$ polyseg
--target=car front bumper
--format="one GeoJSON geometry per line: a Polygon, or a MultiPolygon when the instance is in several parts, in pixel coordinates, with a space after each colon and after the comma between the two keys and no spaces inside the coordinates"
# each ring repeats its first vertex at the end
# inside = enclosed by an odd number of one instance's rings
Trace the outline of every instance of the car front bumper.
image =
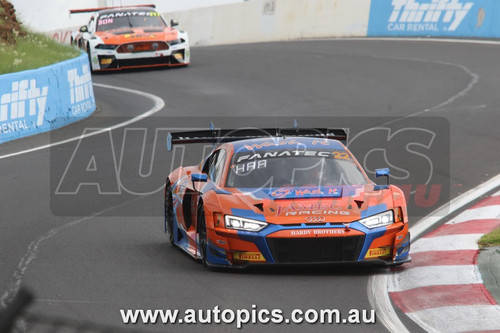
{"type": "Polygon", "coordinates": [[[305,225],[284,226],[270,224],[260,232],[251,232],[231,230],[223,228],[217,228],[208,231],[209,237],[209,246],[207,257],[208,262],[214,266],[221,266],[244,267],[250,264],[320,264],[359,263],[390,266],[409,262],[410,238],[407,224],[400,222],[387,227],[369,229],[357,222],[353,222],[347,227],[341,224],[305,225]]]}
{"type": "Polygon", "coordinates": [[[190,60],[190,53],[189,46],[180,44],[172,47],[167,50],[144,52],[119,53],[114,50],[106,50],[92,49],[90,59],[92,66],[92,70],[97,71],[116,70],[128,68],[154,67],[161,66],[181,66],[189,64],[190,60]]]}

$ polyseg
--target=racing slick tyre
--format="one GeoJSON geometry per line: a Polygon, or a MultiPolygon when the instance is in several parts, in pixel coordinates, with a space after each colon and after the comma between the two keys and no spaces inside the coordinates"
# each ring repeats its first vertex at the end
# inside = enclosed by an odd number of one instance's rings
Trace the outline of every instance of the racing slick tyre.
{"type": "Polygon", "coordinates": [[[206,227],[204,207],[202,202],[200,201],[198,208],[197,226],[198,236],[198,242],[200,249],[200,259],[204,266],[208,268],[207,257],[207,253],[208,245],[206,227]]]}
{"type": "Polygon", "coordinates": [[[164,213],[165,222],[167,227],[168,235],[169,242],[173,245],[174,245],[174,233],[173,226],[174,222],[173,205],[172,191],[170,181],[171,180],[167,179],[165,187],[164,213]]]}
{"type": "Polygon", "coordinates": [[[91,72],[93,72],[93,69],[91,56],[90,47],[88,44],[86,50],[88,57],[90,69],[91,72]]]}

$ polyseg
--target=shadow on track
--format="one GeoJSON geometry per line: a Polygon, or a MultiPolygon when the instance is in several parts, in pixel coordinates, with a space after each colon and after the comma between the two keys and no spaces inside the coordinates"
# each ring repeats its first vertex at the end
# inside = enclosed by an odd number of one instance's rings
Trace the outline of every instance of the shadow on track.
{"type": "Polygon", "coordinates": [[[140,245],[137,250],[149,258],[154,257],[158,262],[160,266],[166,269],[173,268],[178,269],[187,273],[200,273],[204,271],[214,274],[238,275],[279,276],[338,276],[367,276],[387,273],[388,268],[379,265],[350,263],[320,264],[288,264],[266,265],[256,264],[248,266],[244,268],[206,268],[197,260],[193,258],[178,247],[174,247],[166,242],[146,245],[147,244],[140,245]]]}

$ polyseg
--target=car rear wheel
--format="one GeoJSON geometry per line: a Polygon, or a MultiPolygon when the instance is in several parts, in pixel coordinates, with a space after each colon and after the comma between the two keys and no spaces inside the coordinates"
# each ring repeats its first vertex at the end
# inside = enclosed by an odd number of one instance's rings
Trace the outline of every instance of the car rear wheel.
{"type": "Polygon", "coordinates": [[[200,260],[206,268],[207,264],[207,251],[208,245],[206,227],[204,207],[202,201],[198,206],[197,231],[198,229],[198,245],[200,249],[200,260]]]}
{"type": "Polygon", "coordinates": [[[169,179],[167,179],[165,187],[164,213],[166,227],[168,235],[169,242],[174,245],[174,233],[173,226],[174,222],[173,207],[173,201],[171,185],[169,179]]]}

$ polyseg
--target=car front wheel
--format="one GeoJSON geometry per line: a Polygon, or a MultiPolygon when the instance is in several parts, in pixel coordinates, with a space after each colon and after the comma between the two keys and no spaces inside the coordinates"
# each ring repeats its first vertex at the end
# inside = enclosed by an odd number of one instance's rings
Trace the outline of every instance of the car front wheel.
{"type": "Polygon", "coordinates": [[[90,47],[91,46],[87,45],[87,50],[86,50],[88,57],[89,62],[90,70],[93,71],[93,69],[91,57],[90,47]]]}
{"type": "Polygon", "coordinates": [[[206,228],[205,216],[204,207],[202,201],[198,206],[198,217],[197,221],[198,239],[198,244],[200,251],[200,259],[204,266],[207,266],[207,254],[208,244],[206,228]]]}
{"type": "Polygon", "coordinates": [[[171,185],[169,180],[167,179],[165,187],[165,191],[164,210],[165,223],[168,235],[169,242],[174,245],[174,229],[173,231],[174,224],[173,201],[171,185]]]}

